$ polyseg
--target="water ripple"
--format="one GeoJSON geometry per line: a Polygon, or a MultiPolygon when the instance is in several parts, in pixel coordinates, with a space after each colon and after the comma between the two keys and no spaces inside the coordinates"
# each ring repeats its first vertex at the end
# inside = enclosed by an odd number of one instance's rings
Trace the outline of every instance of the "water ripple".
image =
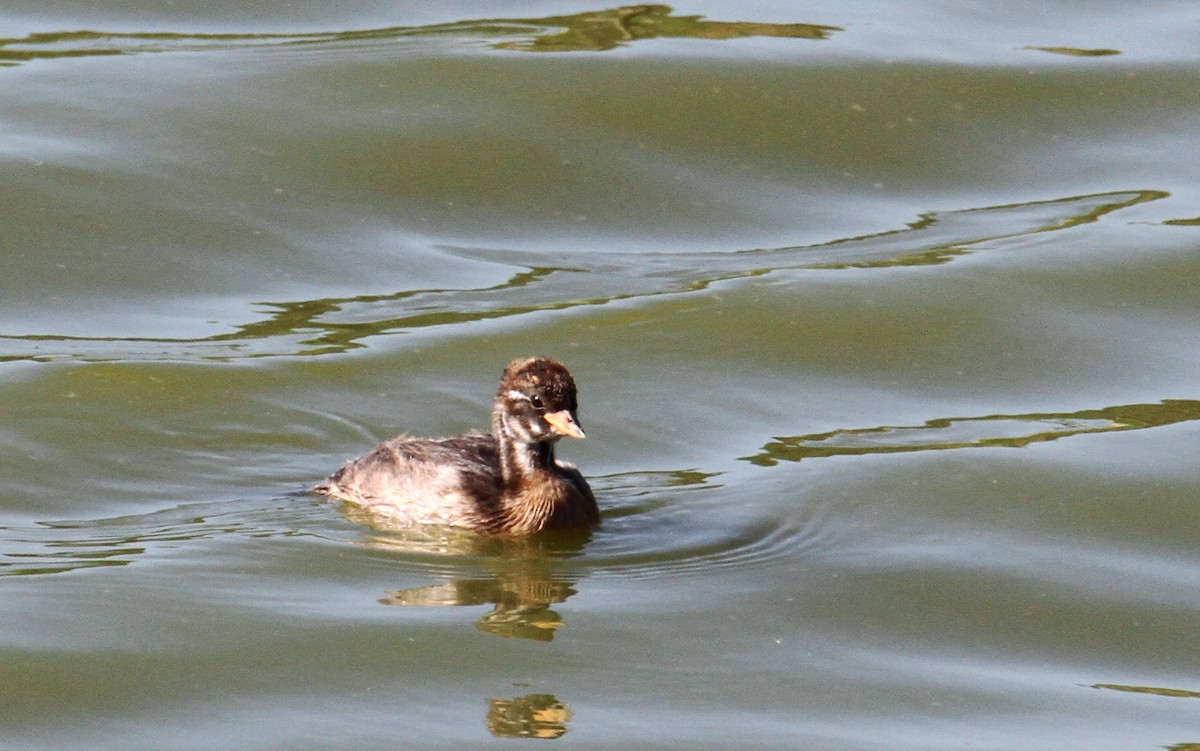
{"type": "Polygon", "coordinates": [[[370,530],[361,544],[401,555],[406,562],[436,576],[471,579],[494,575],[496,565],[537,566],[546,578],[573,580],[578,577],[611,576],[640,580],[708,573],[717,568],[760,566],[816,545],[823,535],[820,524],[799,514],[787,520],[764,518],[750,511],[740,519],[724,510],[719,514],[704,511],[713,499],[692,496],[719,492],[728,497],[732,490],[714,481],[718,474],[687,470],[624,473],[591,478],[602,506],[602,526],[588,532],[550,533],[527,538],[496,538],[448,528],[394,528],[351,505],[341,508],[346,517],[370,530]]]}
{"type": "Polygon", "coordinates": [[[825,433],[778,438],[765,444],[760,452],[741,458],[759,466],[773,466],[783,461],[796,462],[809,458],[869,454],[897,453],[977,447],[1019,447],[1080,435],[1152,428],[1200,419],[1200,400],[1165,400],[1156,404],[1135,404],[1066,413],[1036,413],[931,419],[919,426],[889,426],[838,430],[825,433]]]}
{"type": "MultiPolygon", "coordinates": [[[[525,590],[559,586],[548,584],[594,575],[653,578],[702,572],[713,567],[754,566],[793,553],[815,539],[820,532],[793,520],[788,522],[752,516],[739,520],[723,512],[719,519],[703,511],[708,501],[693,503],[686,500],[692,493],[730,492],[715,481],[716,473],[683,470],[625,473],[592,479],[603,506],[603,523],[600,529],[516,538],[485,536],[464,530],[439,527],[395,527],[353,506],[318,502],[302,492],[270,501],[219,501],[189,504],[150,513],[99,519],[43,522],[21,527],[0,527],[0,577],[54,574],[100,567],[125,566],[199,545],[249,539],[298,538],[353,545],[386,553],[412,571],[457,582],[517,578],[525,590]],[[330,510],[338,509],[349,525],[331,524],[330,510]]],[[[418,599],[441,597],[440,590],[391,599],[412,604],[418,599]]],[[[463,587],[478,592],[478,584],[463,587]]]]}
{"type": "MultiPolygon", "coordinates": [[[[784,517],[762,515],[759,504],[739,505],[739,497],[748,490],[723,483],[723,473],[684,469],[622,473],[592,478],[602,503],[603,523],[598,530],[515,539],[490,537],[448,528],[393,528],[350,505],[340,507],[347,525],[331,525],[329,504],[319,503],[302,492],[268,501],[222,501],[191,504],[146,514],[92,520],[43,522],[24,527],[0,527],[0,576],[52,574],[92,568],[122,566],[205,541],[302,537],[384,551],[422,574],[460,582],[483,580],[518,581],[520,591],[550,591],[580,577],[605,576],[645,579],[708,574],[715,568],[758,567],[826,547],[832,530],[819,517],[819,504],[799,504],[784,517]]],[[[1040,413],[933,419],[921,425],[854,429],[775,439],[744,460],[763,467],[821,457],[942,450],[988,446],[1021,447],[1071,436],[1152,428],[1200,419],[1200,400],[1168,400],[1155,404],[1134,404],[1068,413],[1040,413]]],[[[440,590],[391,598],[396,602],[444,596],[440,590]]],[[[478,584],[462,587],[478,594],[478,584]]]]}
{"type": "Polygon", "coordinates": [[[277,503],[266,504],[248,501],[227,501],[189,504],[150,513],[89,520],[48,521],[20,527],[0,527],[0,576],[22,576],[64,573],[98,567],[128,566],[149,555],[161,554],[202,541],[238,537],[288,537],[311,534],[299,531],[307,507],[299,507],[287,498],[277,503]]]}
{"type": "Polygon", "coordinates": [[[226,50],[237,47],[305,46],[390,41],[416,37],[443,38],[448,36],[504,38],[490,43],[494,49],[527,52],[609,51],[636,41],[666,38],[721,40],[751,37],[773,37],[820,40],[841,29],[837,27],[802,23],[787,24],[707,21],[701,16],[675,16],[667,5],[638,5],[566,15],[535,18],[482,19],[421,26],[399,26],[328,32],[300,33],[245,33],[107,32],[86,30],[37,33],[20,38],[0,38],[0,65],[14,65],[37,60],[172,52],[226,50]]]}
{"type": "Polygon", "coordinates": [[[265,314],[261,319],[236,325],[231,333],[195,338],[149,337],[79,337],[50,334],[0,334],[0,362],[103,361],[225,361],[249,358],[346,353],[388,336],[424,332],[442,339],[457,333],[470,333],[474,324],[547,311],[560,311],[700,291],[717,284],[750,279],[785,269],[832,270],[871,269],[942,264],[1006,240],[1048,232],[1062,231],[1095,221],[1112,212],[1167,196],[1159,191],[1127,191],[926,214],[903,229],[813,245],[727,251],[654,253],[595,252],[576,258],[571,266],[549,266],[538,253],[472,248],[443,248],[443,252],[489,263],[508,270],[506,281],[486,287],[408,290],[394,294],[257,303],[265,314]]]}
{"type": "Polygon", "coordinates": [[[1200,698],[1200,691],[1172,688],[1125,685],[1121,684],[1110,684],[1098,683],[1091,686],[1093,688],[1110,690],[1128,693],[1133,693],[1172,698],[1200,698]]]}
{"type": "MultiPolygon", "coordinates": [[[[48,574],[100,567],[125,566],[143,558],[202,541],[235,538],[313,537],[369,547],[399,556],[410,567],[444,578],[493,577],[496,565],[550,567],[536,576],[522,572],[521,580],[555,581],[583,576],[657,578],[698,574],[717,568],[758,566],[820,548],[829,532],[814,503],[791,511],[786,518],[765,517],[750,504],[739,512],[738,488],[722,483],[722,473],[683,469],[622,473],[592,478],[603,508],[603,525],[594,531],[511,540],[440,528],[394,529],[349,505],[340,509],[351,525],[337,530],[329,527],[328,505],[315,503],[302,492],[267,502],[239,501],[196,503],[147,514],[93,520],[44,522],[28,527],[0,527],[0,576],[48,574]]],[[[851,429],[775,439],[744,460],[763,467],[821,457],[927,451],[992,446],[1017,448],[1071,436],[1152,428],[1200,419],[1200,400],[1168,400],[1155,404],[1133,404],[1067,413],[1039,413],[931,419],[920,425],[851,429]]]]}

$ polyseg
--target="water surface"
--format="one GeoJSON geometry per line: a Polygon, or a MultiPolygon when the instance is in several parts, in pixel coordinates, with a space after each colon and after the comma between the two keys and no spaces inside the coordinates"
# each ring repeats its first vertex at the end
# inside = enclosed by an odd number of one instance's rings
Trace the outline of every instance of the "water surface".
{"type": "Polygon", "coordinates": [[[763,3],[606,7],[577,3],[390,5],[79,3],[16,3],[0,46],[0,258],[0,585],[8,614],[0,628],[0,740],[25,749],[456,748],[545,741],[581,748],[1187,748],[1200,741],[1198,512],[1200,200],[1190,156],[1200,138],[1197,10],[1189,3],[948,8],[937,5],[763,3]],[[528,353],[561,357],[577,376],[588,440],[560,447],[597,488],[604,523],[592,532],[502,541],[437,529],[397,530],[306,492],[344,459],[399,431],[438,436],[483,426],[503,364],[528,353]]]}

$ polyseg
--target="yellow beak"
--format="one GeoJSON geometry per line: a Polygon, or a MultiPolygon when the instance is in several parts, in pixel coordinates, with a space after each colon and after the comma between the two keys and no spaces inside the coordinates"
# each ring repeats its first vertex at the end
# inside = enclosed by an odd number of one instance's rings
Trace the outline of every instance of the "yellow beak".
{"type": "Polygon", "coordinates": [[[561,435],[581,439],[586,437],[583,430],[569,410],[562,410],[557,412],[550,412],[543,415],[544,419],[561,435]]]}

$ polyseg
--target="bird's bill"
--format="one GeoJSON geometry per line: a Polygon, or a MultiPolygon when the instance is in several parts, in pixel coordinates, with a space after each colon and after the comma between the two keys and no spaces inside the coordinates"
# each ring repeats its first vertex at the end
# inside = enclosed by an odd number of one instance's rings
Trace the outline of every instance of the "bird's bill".
{"type": "Polygon", "coordinates": [[[584,432],[574,415],[568,410],[563,410],[556,412],[549,412],[544,415],[544,419],[561,435],[581,439],[586,437],[584,432]]]}

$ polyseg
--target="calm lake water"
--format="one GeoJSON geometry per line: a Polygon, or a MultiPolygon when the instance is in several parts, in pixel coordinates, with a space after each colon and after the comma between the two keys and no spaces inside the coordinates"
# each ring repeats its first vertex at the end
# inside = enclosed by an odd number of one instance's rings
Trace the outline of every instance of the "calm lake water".
{"type": "Polygon", "coordinates": [[[0,747],[29,750],[506,748],[549,743],[576,749],[1195,749],[1200,743],[1200,86],[1200,8],[1193,2],[1000,4],[747,2],[621,7],[572,2],[328,3],[9,0],[0,54],[0,672],[0,747]],[[437,436],[485,426],[495,383],[509,359],[535,353],[561,358],[576,374],[588,440],[560,446],[597,488],[604,523],[591,533],[499,541],[439,529],[395,530],[306,492],[339,463],[398,431],[437,436]]]}

